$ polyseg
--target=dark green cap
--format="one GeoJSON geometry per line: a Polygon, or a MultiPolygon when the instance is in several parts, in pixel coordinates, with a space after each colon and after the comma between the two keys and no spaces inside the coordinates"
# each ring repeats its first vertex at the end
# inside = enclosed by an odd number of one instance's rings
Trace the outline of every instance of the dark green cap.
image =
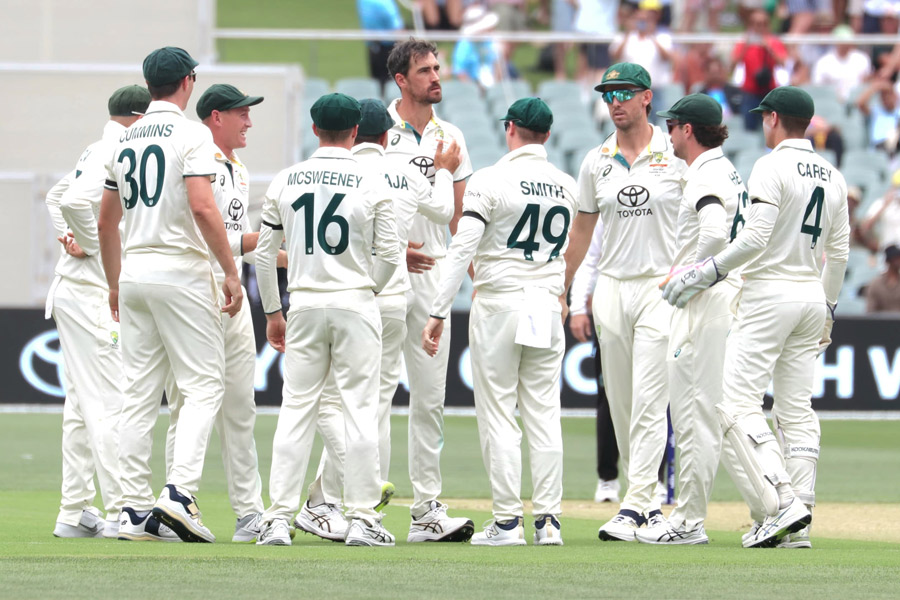
{"type": "Polygon", "coordinates": [[[775,112],[780,115],[804,118],[813,118],[815,111],[813,98],[805,90],[792,86],[783,86],[774,89],[765,96],[758,107],[750,110],[750,113],[775,112]]]}
{"type": "Polygon", "coordinates": [[[361,121],[361,110],[359,102],[352,97],[341,93],[331,93],[320,97],[311,107],[310,112],[313,121],[316,126],[324,130],[339,131],[350,129],[361,121]]]}
{"type": "Polygon", "coordinates": [[[651,85],[651,78],[648,72],[641,65],[634,63],[623,62],[612,65],[605,71],[600,83],[594,89],[597,91],[605,91],[605,86],[612,85],[630,84],[643,89],[650,89],[651,85]]]}
{"type": "Polygon", "coordinates": [[[258,96],[249,96],[234,86],[227,84],[214,84],[207,89],[202,95],[198,101],[196,108],[198,116],[202,120],[210,116],[213,110],[222,111],[237,108],[256,105],[262,102],[265,98],[258,96]]]}
{"type": "Polygon", "coordinates": [[[713,98],[705,94],[700,93],[686,96],[679,100],[669,110],[657,112],[658,116],[680,122],[698,125],[721,125],[723,116],[721,105],[713,98]]]}
{"type": "Polygon", "coordinates": [[[143,74],[146,81],[149,85],[158,86],[178,81],[188,75],[199,63],[192,58],[185,50],[175,47],[164,47],[153,51],[143,61],[143,74]]]}
{"type": "Polygon", "coordinates": [[[528,97],[517,100],[509,107],[505,116],[500,120],[513,122],[526,129],[540,133],[545,133],[549,131],[553,122],[553,116],[549,107],[542,99],[533,97],[528,97]]]}
{"type": "Polygon", "coordinates": [[[109,116],[124,116],[129,117],[137,114],[141,115],[145,113],[148,106],[151,101],[151,97],[146,87],[135,85],[130,85],[117,89],[111,96],[108,102],[109,116]]]}
{"type": "Polygon", "coordinates": [[[393,127],[394,122],[387,109],[380,99],[362,99],[359,103],[361,111],[361,120],[359,123],[358,135],[365,136],[379,136],[393,127]]]}

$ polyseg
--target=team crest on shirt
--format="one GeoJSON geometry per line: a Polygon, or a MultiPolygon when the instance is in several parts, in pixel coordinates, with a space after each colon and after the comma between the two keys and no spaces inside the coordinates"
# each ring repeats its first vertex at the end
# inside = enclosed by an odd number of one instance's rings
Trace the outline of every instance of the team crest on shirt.
{"type": "Polygon", "coordinates": [[[109,335],[111,341],[110,348],[115,349],[119,349],[119,335],[118,331],[111,330],[109,335]]]}
{"type": "Polygon", "coordinates": [[[671,157],[666,156],[663,152],[653,152],[651,156],[649,167],[649,173],[657,177],[664,175],[667,171],[671,157]]]}

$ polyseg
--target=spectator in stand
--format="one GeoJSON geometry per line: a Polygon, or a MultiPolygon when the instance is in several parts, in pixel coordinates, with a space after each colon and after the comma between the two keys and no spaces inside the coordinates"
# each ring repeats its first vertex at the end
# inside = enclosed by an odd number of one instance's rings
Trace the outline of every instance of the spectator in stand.
{"type": "MultiPolygon", "coordinates": [[[[499,20],[497,26],[497,30],[503,32],[523,32],[527,30],[527,17],[525,4],[525,0],[486,0],[487,8],[498,16],[499,20]]],[[[502,43],[504,63],[511,64],[512,60],[512,56],[518,43],[514,42],[506,42],[502,43]]]]}
{"type": "Polygon", "coordinates": [[[886,271],[870,282],[866,290],[866,313],[900,313],[900,249],[895,244],[885,247],[886,271]]]}
{"type": "MultiPolygon", "coordinates": [[[[576,12],[579,8],[578,0],[553,0],[550,11],[551,29],[555,34],[569,33],[575,31],[576,12]]],[[[572,43],[554,43],[553,48],[554,74],[556,80],[567,80],[566,63],[566,56],[572,47],[572,43]]],[[[576,78],[584,69],[576,67],[576,78]]],[[[579,54],[578,61],[582,60],[579,54]]],[[[549,0],[541,0],[545,3],[549,0]]]]}
{"type": "Polygon", "coordinates": [[[790,25],[787,33],[794,34],[812,33],[818,15],[828,15],[830,19],[833,16],[831,0],[787,0],[785,2],[790,25]]]}
{"type": "MultiPolygon", "coordinates": [[[[619,0],[577,0],[577,11],[575,19],[575,30],[581,33],[587,33],[599,36],[614,36],[618,30],[618,24],[619,0]]],[[[580,52],[586,63],[582,82],[588,94],[599,81],[602,74],[611,63],[610,56],[610,44],[605,43],[580,44],[580,52]]]]}
{"type": "Polygon", "coordinates": [[[900,0],[864,0],[863,7],[862,33],[875,33],[896,34],[900,25],[900,0]]]}
{"type": "Polygon", "coordinates": [[[705,79],[699,92],[712,96],[722,107],[724,119],[736,114],[741,114],[742,90],[728,82],[726,69],[722,60],[716,56],[710,56],[706,63],[705,79]]]}
{"type": "Polygon", "coordinates": [[[858,215],[856,213],[863,199],[863,193],[861,187],[852,185],[848,187],[847,195],[851,234],[851,247],[865,249],[875,255],[878,251],[878,242],[870,235],[865,235],[862,230],[858,215]]]}
{"type": "Polygon", "coordinates": [[[743,68],[743,82],[741,87],[743,94],[741,111],[744,115],[745,130],[757,131],[763,122],[759,113],[750,113],[751,109],[757,107],[767,93],[776,87],[775,76],[776,67],[784,64],[788,56],[787,50],[778,37],[771,33],[770,16],[763,10],[754,10],[749,19],[749,24],[745,39],[736,45],[732,54],[732,69],[743,68]]]}
{"type": "Polygon", "coordinates": [[[683,15],[680,26],[680,32],[692,32],[696,24],[698,15],[705,13],[707,25],[704,32],[718,32],[720,28],[719,21],[719,17],[721,13],[726,7],[726,0],[685,0],[682,10],[683,15]]]}
{"type": "Polygon", "coordinates": [[[672,103],[665,99],[662,91],[672,80],[674,52],[671,34],[658,31],[658,25],[661,15],[661,5],[659,0],[641,0],[638,9],[625,19],[625,32],[617,35],[610,46],[612,63],[626,62],[639,64],[647,70],[653,83],[653,101],[656,106],[667,106],[672,103]]]}
{"type": "Polygon", "coordinates": [[[870,83],[857,100],[857,108],[869,119],[869,142],[872,147],[886,151],[890,156],[895,153],[897,145],[897,131],[900,120],[900,104],[894,81],[880,77],[875,77],[870,83]],[[876,95],[877,99],[873,100],[876,95]]]}
{"type": "MultiPolygon", "coordinates": [[[[404,29],[404,23],[395,0],[357,0],[357,7],[360,20],[361,28],[365,30],[387,30],[392,31],[404,29]]],[[[391,79],[387,66],[387,58],[394,44],[392,40],[367,41],[368,56],[371,77],[379,80],[382,85],[391,79]]]]}
{"type": "Polygon", "coordinates": [[[854,34],[850,26],[846,25],[839,25],[831,31],[835,41],[834,46],[814,64],[812,76],[812,84],[819,86],[829,86],[834,89],[838,98],[842,102],[846,102],[852,90],[860,85],[868,78],[872,71],[872,67],[869,55],[860,50],[850,41],[854,34]]]}
{"type": "Polygon", "coordinates": [[[806,139],[810,140],[817,151],[823,149],[832,150],[835,154],[835,165],[840,169],[844,150],[844,143],[843,138],[839,129],[820,116],[814,116],[811,120],[806,132],[806,139]]]}
{"type": "MultiPolygon", "coordinates": [[[[476,83],[483,89],[493,86],[501,76],[500,45],[493,41],[474,41],[467,39],[460,39],[453,50],[452,71],[453,76],[462,81],[472,81],[476,83]]],[[[460,32],[464,35],[473,35],[484,34],[494,30],[498,22],[498,15],[489,11],[482,5],[471,5],[466,10],[463,17],[463,22],[460,32]]]]}
{"type": "Polygon", "coordinates": [[[880,198],[873,203],[866,215],[860,227],[861,234],[865,237],[873,237],[877,242],[878,248],[885,248],[892,245],[900,247],[900,170],[893,175],[890,189],[880,198]]]}
{"type": "Polygon", "coordinates": [[[457,30],[461,26],[464,4],[464,0],[415,0],[415,3],[421,11],[426,29],[435,30],[457,30]]]}

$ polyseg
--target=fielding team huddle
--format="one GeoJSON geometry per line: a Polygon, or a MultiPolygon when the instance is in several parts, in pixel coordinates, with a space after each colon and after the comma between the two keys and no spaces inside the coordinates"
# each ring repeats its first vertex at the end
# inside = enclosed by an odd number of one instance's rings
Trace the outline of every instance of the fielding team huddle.
{"type": "MultiPolygon", "coordinates": [[[[689,95],[658,115],[667,119],[668,133],[650,123],[651,78],[639,64],[611,65],[598,86],[617,130],[585,157],[577,182],[546,160],[553,115],[540,98],[517,99],[502,118],[509,154],[474,175],[461,131],[433,114],[442,97],[435,46],[413,39],[395,45],[387,65],[402,95],[389,106],[340,94],[323,95],[310,108],[319,150],[276,176],[265,195],[260,232],[251,232],[248,218],[249,176],[234,150],[245,147],[250,107],[264,101],[228,85],[212,85],[196,104],[202,125],[184,118],[198,64],[180,48],[154,50],[143,63],[148,89],[130,85],[113,93],[105,134],[46,198],[63,249],[47,308],[58,324],[66,365],[67,392],[63,428],[63,497],[54,536],[213,542],[195,500],[211,429],[218,428],[236,525],[233,541],[290,546],[296,528],[349,545],[394,546],[380,511],[390,500],[390,407],[404,358],[410,384],[409,473],[414,493],[408,542],[441,541],[493,546],[526,545],[521,485],[521,416],[530,450],[535,545],[562,545],[561,511],[563,454],[559,391],[568,291],[597,228],[602,230],[592,309],[607,393],[628,488],[618,514],[599,529],[599,539],[664,544],[708,543],[703,523],[720,456],[749,507],[755,524],[742,540],[745,547],[808,547],[820,430],[810,403],[814,361],[827,346],[848,254],[849,230],[844,179],[802,137],[815,108],[809,95],[795,87],[776,88],[759,105],[770,153],[756,163],[746,187],[720,147],[727,136],[720,106],[706,95],[689,95]],[[475,287],[469,327],[477,425],[493,500],[493,521],[477,533],[470,519],[449,516],[441,495],[440,460],[451,304],[468,269],[475,287]],[[253,432],[253,331],[238,274],[244,259],[255,263],[270,345],[285,353],[283,398],[273,445],[268,508],[264,507],[253,432]],[[677,506],[666,519],[653,491],[665,442],[668,406],[680,451],[677,506]],[[163,390],[172,409],[166,449],[166,485],[157,499],[149,486],[152,432],[163,390]],[[303,502],[302,490],[316,430],[326,444],[316,478],[303,502]],[[290,308],[283,314],[275,267],[287,267],[290,308]],[[762,397],[771,381],[774,387],[773,433],[762,414],[762,397]],[[93,506],[96,470],[107,516],[93,506]]],[[[570,326],[586,327],[582,314],[570,326]]]]}

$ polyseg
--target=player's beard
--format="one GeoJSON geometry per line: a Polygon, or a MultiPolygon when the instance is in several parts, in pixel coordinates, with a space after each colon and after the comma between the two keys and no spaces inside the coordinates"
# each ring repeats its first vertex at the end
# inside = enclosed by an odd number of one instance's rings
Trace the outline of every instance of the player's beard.
{"type": "Polygon", "coordinates": [[[426,104],[424,103],[435,104],[442,102],[442,90],[439,85],[435,88],[429,88],[427,91],[420,95],[416,95],[414,99],[417,103],[426,104]]]}

